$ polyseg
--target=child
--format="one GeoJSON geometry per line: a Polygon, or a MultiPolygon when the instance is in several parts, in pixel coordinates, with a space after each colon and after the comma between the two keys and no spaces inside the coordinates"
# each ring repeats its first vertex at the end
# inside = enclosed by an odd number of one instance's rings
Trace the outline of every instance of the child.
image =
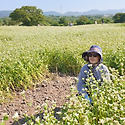
{"type": "Polygon", "coordinates": [[[89,63],[87,64],[86,64],[82,67],[80,72],[79,75],[79,80],[77,84],[77,88],[80,95],[83,94],[86,99],[90,101],[91,104],[92,101],[90,97],[91,92],[90,94],[88,91],[88,89],[92,88],[88,84],[88,79],[91,79],[89,82],[92,82],[90,83],[94,84],[93,80],[90,78],[92,78],[93,75],[93,77],[97,82],[98,80],[98,82],[100,86],[104,79],[104,78],[108,80],[110,80],[109,71],[107,67],[103,64],[101,64],[103,60],[102,57],[102,50],[99,46],[95,45],[94,45],[87,51],[86,51],[82,54],[82,58],[89,63]]]}

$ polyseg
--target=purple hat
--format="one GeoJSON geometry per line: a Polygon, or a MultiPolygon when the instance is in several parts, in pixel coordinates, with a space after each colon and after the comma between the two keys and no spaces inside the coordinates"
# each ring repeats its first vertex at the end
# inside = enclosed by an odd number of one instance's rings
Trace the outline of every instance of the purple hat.
{"type": "Polygon", "coordinates": [[[89,50],[84,52],[83,51],[82,57],[84,60],[89,62],[89,58],[88,54],[91,52],[94,52],[99,54],[100,56],[100,62],[103,62],[102,55],[102,51],[101,47],[97,46],[98,45],[94,45],[92,46],[91,46],[89,50]]]}

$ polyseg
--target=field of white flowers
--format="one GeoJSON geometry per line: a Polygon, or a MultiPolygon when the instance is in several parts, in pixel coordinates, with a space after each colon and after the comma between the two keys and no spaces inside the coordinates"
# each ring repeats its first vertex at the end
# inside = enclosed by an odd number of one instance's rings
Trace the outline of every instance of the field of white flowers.
{"type": "Polygon", "coordinates": [[[125,124],[125,112],[124,108],[125,96],[125,82],[125,72],[124,74],[125,66],[125,27],[120,24],[106,24],[104,25],[87,25],[83,26],[63,27],[50,27],[46,26],[40,27],[30,27],[8,26],[10,27],[2,26],[0,28],[0,97],[1,97],[0,101],[3,101],[5,93],[11,93],[11,91],[20,90],[24,87],[26,89],[38,82],[39,80],[44,79],[44,74],[48,72],[59,72],[64,73],[69,75],[73,75],[77,76],[80,70],[81,66],[85,64],[85,63],[81,57],[81,55],[84,51],[88,50],[91,45],[98,45],[102,48],[103,52],[103,62],[109,67],[111,74],[112,81],[101,86],[99,95],[93,95],[94,103],[92,107],[84,98],[80,97],[72,96],[78,92],[74,92],[70,98],[70,103],[66,103],[62,109],[60,113],[61,119],[60,121],[53,117],[53,111],[51,111],[45,106],[44,120],[40,120],[39,118],[31,120],[30,122],[36,124],[42,124],[46,125],[55,124],[72,125],[97,124],[125,124]]]}

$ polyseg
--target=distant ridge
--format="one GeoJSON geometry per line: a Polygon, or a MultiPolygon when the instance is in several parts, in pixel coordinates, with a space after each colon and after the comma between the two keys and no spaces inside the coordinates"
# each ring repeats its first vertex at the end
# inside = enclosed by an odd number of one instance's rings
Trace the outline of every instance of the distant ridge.
{"type": "Polygon", "coordinates": [[[85,12],[83,12],[83,15],[115,15],[117,13],[121,13],[125,12],[125,9],[114,9],[112,10],[106,10],[102,11],[98,10],[92,10],[85,12]]]}
{"type": "Polygon", "coordinates": [[[51,15],[56,16],[60,16],[62,14],[54,11],[46,11],[48,12],[44,12],[43,15],[50,16],[51,15]]]}
{"type": "MultiPolygon", "coordinates": [[[[115,15],[117,13],[125,13],[125,9],[117,9],[105,10],[101,11],[103,10],[99,10],[93,9],[95,10],[91,10],[83,12],[79,12],[75,11],[77,12],[69,11],[63,14],[60,13],[55,11],[48,11],[43,13],[43,15],[48,16],[52,15],[55,16],[61,16],[59,15],[64,16],[74,16],[89,15],[115,15]]],[[[8,17],[11,12],[13,12],[13,10],[7,10],[5,11],[0,11],[0,17],[8,17]]]]}
{"type": "Polygon", "coordinates": [[[12,10],[7,10],[3,11],[0,11],[0,17],[8,17],[9,15],[9,14],[13,12],[12,10]]]}
{"type": "Polygon", "coordinates": [[[115,15],[117,13],[123,13],[124,12],[125,14],[125,9],[120,9],[108,10],[104,10],[102,11],[94,9],[95,10],[91,10],[83,12],[74,12],[70,11],[63,14],[63,16],[74,16],[87,15],[115,15]]]}

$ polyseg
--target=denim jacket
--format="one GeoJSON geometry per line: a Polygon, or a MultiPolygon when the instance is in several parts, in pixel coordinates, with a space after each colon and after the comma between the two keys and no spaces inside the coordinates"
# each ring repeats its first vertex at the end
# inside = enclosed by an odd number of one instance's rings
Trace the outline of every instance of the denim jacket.
{"type": "Polygon", "coordinates": [[[85,89],[86,87],[87,89],[86,82],[87,84],[86,80],[91,77],[90,74],[92,73],[95,79],[95,80],[100,81],[100,86],[102,81],[103,83],[104,77],[106,80],[110,80],[109,70],[108,69],[104,64],[100,64],[96,66],[93,67],[91,64],[85,64],[81,69],[79,75],[79,80],[77,84],[77,89],[79,93],[79,94],[86,93],[87,93],[85,89]]]}

